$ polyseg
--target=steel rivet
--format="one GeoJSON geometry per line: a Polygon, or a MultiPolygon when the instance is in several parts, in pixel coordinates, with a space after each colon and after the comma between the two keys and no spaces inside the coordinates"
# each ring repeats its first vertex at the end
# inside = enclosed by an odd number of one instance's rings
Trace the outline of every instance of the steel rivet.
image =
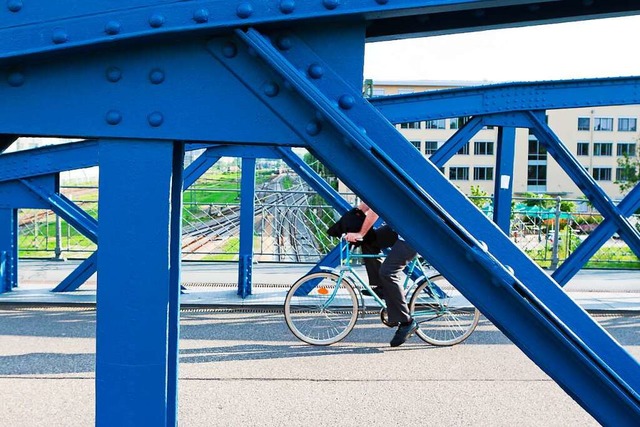
{"type": "Polygon", "coordinates": [[[119,81],[122,77],[122,72],[119,68],[115,67],[109,67],[106,72],[106,76],[107,80],[111,82],[115,82],[119,81]]]}
{"type": "Polygon", "coordinates": [[[351,109],[355,104],[355,100],[353,96],[346,94],[347,95],[342,95],[339,99],[338,103],[341,108],[347,110],[351,109]]]}
{"type": "Polygon", "coordinates": [[[119,124],[122,120],[122,116],[120,112],[116,110],[111,110],[107,112],[106,118],[106,122],[111,125],[115,125],[119,124]]]}
{"type": "Polygon", "coordinates": [[[388,0],[376,0],[377,3],[381,5],[384,5],[388,3],[388,0]]]}
{"type": "Polygon", "coordinates": [[[276,44],[279,49],[285,51],[290,50],[293,44],[291,37],[281,37],[277,40],[276,44]]]}
{"type": "Polygon", "coordinates": [[[117,21],[109,21],[105,26],[105,33],[109,35],[115,35],[121,32],[121,24],[117,21]]]}
{"type": "Polygon", "coordinates": [[[295,2],[292,0],[282,0],[280,3],[279,8],[281,12],[285,14],[289,14],[293,12],[295,8],[295,2]]]}
{"type": "Polygon", "coordinates": [[[162,26],[164,24],[165,20],[164,16],[160,14],[153,14],[149,19],[149,25],[154,28],[158,28],[162,26]]]}
{"type": "Polygon", "coordinates": [[[324,69],[323,68],[320,64],[314,63],[309,66],[307,71],[309,76],[314,79],[318,79],[322,77],[324,73],[324,69]]]}
{"type": "Polygon", "coordinates": [[[266,96],[270,97],[274,97],[278,95],[279,91],[279,87],[276,83],[272,82],[268,82],[270,83],[266,83],[263,87],[263,92],[266,96]]]}
{"type": "Polygon", "coordinates": [[[7,3],[7,7],[9,11],[14,12],[18,12],[22,9],[23,5],[22,1],[20,0],[9,0],[7,3]]]}
{"type": "Polygon", "coordinates": [[[15,71],[8,74],[7,80],[10,86],[14,87],[18,87],[23,85],[25,81],[25,77],[23,73],[21,72],[15,71]]]}
{"type": "Polygon", "coordinates": [[[306,133],[311,136],[314,136],[319,134],[321,130],[321,124],[315,120],[308,123],[305,128],[306,133]]]}
{"type": "Polygon", "coordinates": [[[226,42],[222,48],[222,54],[227,58],[232,58],[236,56],[238,52],[237,50],[237,46],[233,43],[230,42],[226,42]]]}
{"type": "Polygon", "coordinates": [[[329,10],[333,10],[337,8],[340,3],[340,1],[338,0],[323,0],[323,4],[325,8],[329,10]]]}
{"type": "Polygon", "coordinates": [[[209,18],[209,11],[206,9],[199,9],[193,12],[193,20],[197,23],[204,23],[208,22],[209,18]]]}
{"type": "Polygon", "coordinates": [[[251,4],[246,2],[245,3],[241,3],[237,8],[236,13],[239,18],[244,19],[245,19],[251,16],[253,12],[253,8],[251,4]]]}
{"type": "Polygon", "coordinates": [[[164,119],[162,113],[158,112],[154,112],[148,115],[148,123],[153,127],[158,127],[162,124],[164,119]]]}
{"type": "Polygon", "coordinates": [[[55,28],[53,31],[52,37],[52,41],[56,44],[60,44],[64,43],[68,41],[68,35],[63,29],[59,28],[55,28]]]}
{"type": "Polygon", "coordinates": [[[154,84],[160,84],[164,82],[165,78],[165,74],[162,70],[158,69],[154,69],[150,72],[149,76],[149,80],[154,84]]]}

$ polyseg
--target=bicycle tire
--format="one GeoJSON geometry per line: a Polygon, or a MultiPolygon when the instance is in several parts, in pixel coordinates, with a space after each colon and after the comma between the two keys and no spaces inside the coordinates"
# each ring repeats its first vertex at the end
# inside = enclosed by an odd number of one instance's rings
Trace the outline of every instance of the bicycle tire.
{"type": "Polygon", "coordinates": [[[293,284],[287,293],[284,305],[284,314],[286,323],[291,332],[300,340],[312,345],[323,346],[330,345],[340,341],[346,337],[354,327],[358,316],[358,300],[353,286],[348,280],[330,272],[319,272],[304,276],[293,284]]]}
{"type": "Polygon", "coordinates": [[[436,346],[450,346],[458,344],[467,339],[474,331],[479,321],[480,313],[471,303],[467,301],[453,285],[440,274],[422,282],[418,285],[411,298],[409,306],[412,315],[418,323],[419,327],[416,333],[423,341],[436,346]],[[439,296],[434,284],[444,292],[444,296],[439,296]]]}

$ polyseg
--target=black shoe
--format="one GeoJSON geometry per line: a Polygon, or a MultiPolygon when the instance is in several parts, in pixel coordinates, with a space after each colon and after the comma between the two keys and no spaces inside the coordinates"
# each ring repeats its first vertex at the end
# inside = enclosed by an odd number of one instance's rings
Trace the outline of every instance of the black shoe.
{"type": "MultiPolygon", "coordinates": [[[[380,298],[383,299],[383,292],[381,287],[377,286],[376,287],[372,287],[373,292],[380,298]]],[[[363,289],[362,290],[362,295],[367,296],[373,296],[371,292],[367,289],[365,288],[363,289]]]]}
{"type": "Polygon", "coordinates": [[[403,344],[407,339],[413,335],[418,328],[417,322],[413,318],[410,323],[405,325],[401,324],[398,328],[393,338],[390,343],[391,347],[397,347],[403,344]]]}

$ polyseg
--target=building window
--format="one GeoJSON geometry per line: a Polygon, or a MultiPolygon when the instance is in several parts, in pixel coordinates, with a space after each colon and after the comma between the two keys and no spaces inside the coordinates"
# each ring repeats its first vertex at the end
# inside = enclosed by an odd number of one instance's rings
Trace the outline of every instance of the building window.
{"type": "Polygon", "coordinates": [[[493,167],[474,167],[474,180],[479,181],[489,181],[493,180],[493,167]]]}
{"type": "Polygon", "coordinates": [[[437,151],[438,147],[438,142],[436,141],[425,141],[425,154],[429,155],[434,153],[437,151]]]}
{"type": "Polygon", "coordinates": [[[611,181],[611,168],[602,168],[594,167],[592,173],[593,178],[597,181],[611,181]]]}
{"type": "Polygon", "coordinates": [[[578,120],[578,131],[589,131],[590,129],[590,118],[586,117],[579,117],[578,120]]]}
{"type": "Polygon", "coordinates": [[[542,187],[546,187],[547,179],[547,174],[546,165],[540,165],[530,164],[528,166],[527,179],[527,183],[528,187],[535,187],[537,188],[542,187]]]}
{"type": "Polygon", "coordinates": [[[462,117],[454,118],[450,119],[449,126],[450,129],[459,129],[463,127],[471,118],[471,116],[466,116],[462,117]]]}
{"type": "Polygon", "coordinates": [[[635,118],[619,118],[618,121],[618,131],[625,132],[635,132],[637,129],[637,119],[635,118]]]}
{"type": "Polygon", "coordinates": [[[383,88],[373,88],[372,91],[372,96],[381,96],[385,95],[385,89],[383,88]]]}
{"type": "Polygon", "coordinates": [[[613,118],[594,118],[594,130],[597,131],[613,131],[613,118]]]}
{"type": "Polygon", "coordinates": [[[450,167],[449,170],[449,179],[452,180],[469,180],[469,168],[467,167],[450,167]]]}
{"type": "Polygon", "coordinates": [[[578,142],[577,147],[577,155],[580,156],[588,156],[589,154],[589,143],[587,142],[578,142]]]}
{"type": "Polygon", "coordinates": [[[444,119],[440,119],[436,120],[432,120],[426,121],[426,129],[445,129],[446,127],[446,120],[444,119]]]}
{"type": "Polygon", "coordinates": [[[528,152],[528,160],[533,161],[542,160],[546,161],[547,157],[547,151],[545,147],[536,140],[531,140],[527,142],[529,143],[528,152]]]}
{"type": "Polygon", "coordinates": [[[491,130],[495,129],[495,126],[493,125],[487,125],[482,127],[483,130],[491,130]]]}
{"type": "Polygon", "coordinates": [[[410,141],[410,142],[420,153],[421,149],[421,141],[417,140],[419,141],[410,141]]]}
{"type": "Polygon", "coordinates": [[[616,181],[619,182],[625,182],[629,181],[630,176],[632,172],[627,168],[623,168],[620,167],[616,168],[616,181]]]}
{"type": "Polygon", "coordinates": [[[636,152],[636,144],[634,143],[618,143],[617,146],[617,156],[635,156],[636,152]]]}
{"type": "Polygon", "coordinates": [[[401,129],[421,129],[421,122],[419,121],[415,121],[417,122],[409,122],[401,123],[400,126],[401,129]]]}
{"type": "Polygon", "coordinates": [[[475,141],[474,144],[474,154],[477,155],[493,155],[494,153],[494,145],[492,141],[475,141]]]}
{"type": "Polygon", "coordinates": [[[462,155],[468,155],[469,153],[469,144],[468,142],[458,150],[457,154],[462,155]]]}
{"type": "Polygon", "coordinates": [[[597,143],[594,143],[593,154],[595,156],[612,156],[612,143],[599,142],[595,142],[597,143]]]}

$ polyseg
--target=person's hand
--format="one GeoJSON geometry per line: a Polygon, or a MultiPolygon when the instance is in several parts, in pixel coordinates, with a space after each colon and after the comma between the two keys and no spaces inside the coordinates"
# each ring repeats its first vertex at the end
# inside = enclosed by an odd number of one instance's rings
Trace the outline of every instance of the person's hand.
{"type": "Polygon", "coordinates": [[[359,233],[351,232],[345,234],[345,240],[351,243],[355,243],[363,240],[363,236],[359,233]]]}

